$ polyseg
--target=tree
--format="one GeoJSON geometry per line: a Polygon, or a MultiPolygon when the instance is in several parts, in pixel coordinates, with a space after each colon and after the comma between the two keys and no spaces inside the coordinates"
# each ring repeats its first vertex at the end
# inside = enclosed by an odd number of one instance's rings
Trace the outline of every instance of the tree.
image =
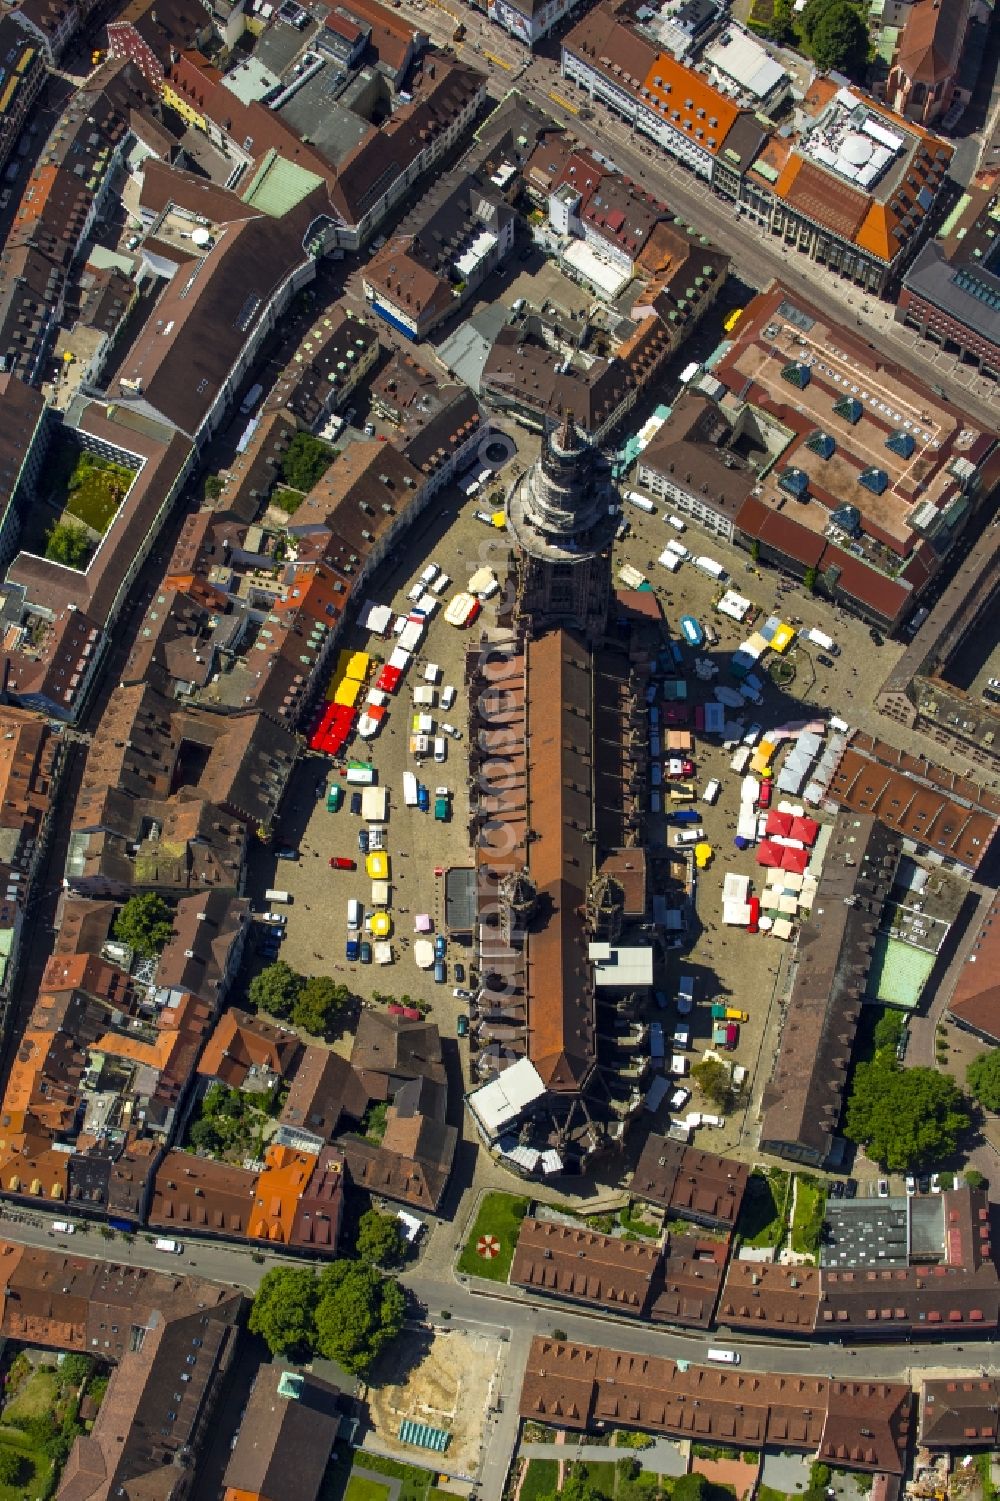
{"type": "Polygon", "coordinates": [[[985,1188],[988,1184],[988,1179],[983,1173],[973,1167],[965,1170],[963,1174],[964,1180],[968,1187],[975,1189],[985,1188]]]}
{"type": "Polygon", "coordinates": [[[873,1043],[876,1051],[888,1049],[894,1053],[906,1030],[905,1018],[899,1011],[887,1008],[876,1024],[873,1030],[873,1043]]]}
{"type": "Polygon", "coordinates": [[[817,67],[824,71],[837,70],[856,76],[863,73],[867,63],[869,50],[869,38],[865,17],[852,0],[839,0],[828,5],[815,21],[811,31],[810,50],[817,67]]]}
{"type": "Polygon", "coordinates": [[[674,1482],[671,1491],[672,1501],[706,1501],[709,1494],[709,1484],[704,1476],[695,1472],[691,1472],[677,1478],[674,1482]]]}
{"type": "Polygon", "coordinates": [[[281,468],[282,477],[286,484],[301,491],[309,491],[317,483],[332,462],[333,454],[329,446],[304,431],[293,437],[283,458],[281,468]]]}
{"type": "Polygon", "coordinates": [[[224,482],[219,474],[210,474],[204,479],[203,490],[204,499],[209,501],[217,499],[221,496],[224,486],[224,482]]]}
{"type": "Polygon", "coordinates": [[[375,1210],[369,1210],[361,1216],[355,1246],[356,1254],[360,1260],[381,1267],[395,1266],[405,1257],[406,1241],[400,1221],[396,1215],[384,1215],[375,1210]]]}
{"type": "Polygon", "coordinates": [[[755,563],[759,562],[760,554],[760,543],[758,538],[752,538],[750,546],[750,552],[751,560],[755,563]]]}
{"type": "Polygon", "coordinates": [[[888,1170],[906,1171],[955,1153],[960,1136],[969,1123],[963,1096],[952,1078],[931,1068],[918,1067],[902,1070],[892,1053],[881,1052],[870,1062],[857,1065],[846,1111],[845,1135],[864,1146],[869,1158],[888,1170]]]}
{"type": "Polygon", "coordinates": [[[970,1064],[966,1071],[966,1081],[970,1092],[975,1100],[984,1108],[993,1112],[1000,1112],[1000,1047],[981,1055],[970,1064]]]}
{"type": "Polygon", "coordinates": [[[818,572],[815,566],[810,566],[805,569],[803,577],[803,586],[807,592],[811,594],[815,592],[818,576],[818,572]]]}
{"type": "Polygon", "coordinates": [[[21,1454],[6,1445],[0,1445],[0,1484],[7,1486],[15,1486],[23,1483],[25,1467],[25,1457],[21,1454]]]}
{"type": "Polygon", "coordinates": [[[376,1268],[359,1262],[339,1260],[326,1265],[319,1277],[319,1299],[315,1312],[315,1347],[320,1354],[337,1362],[353,1374],[364,1375],[378,1356],[401,1332],[405,1311],[404,1295],[395,1281],[380,1274],[376,1268]]]}
{"type": "Polygon", "coordinates": [[[315,1035],[322,1035],[328,1031],[335,1017],[347,1007],[351,1000],[351,993],[346,986],[337,983],[327,976],[315,976],[304,981],[292,1006],[291,1015],[294,1024],[315,1035]]]}
{"type": "Polygon", "coordinates": [[[255,1008],[277,1018],[285,1018],[289,1016],[299,997],[304,983],[303,978],[283,960],[278,960],[253,978],[248,988],[248,996],[255,1008]]]}
{"type": "Polygon", "coordinates": [[[223,1142],[216,1123],[213,1119],[203,1116],[192,1123],[188,1133],[188,1139],[192,1147],[199,1151],[213,1155],[223,1150],[223,1142]]]}
{"type": "Polygon", "coordinates": [[[248,1324],[251,1331],[264,1339],[272,1354],[309,1355],[315,1348],[315,1316],[318,1298],[319,1283],[309,1267],[275,1267],[268,1271],[262,1279],[250,1312],[248,1324]]]}
{"type": "Polygon", "coordinates": [[[171,912],[164,899],[152,891],[129,898],[124,904],[117,915],[114,926],[115,937],[132,948],[140,956],[149,958],[158,955],[173,936],[173,924],[171,912]]]}
{"type": "Polygon", "coordinates": [[[695,1064],[691,1071],[692,1077],[708,1100],[722,1110],[731,1108],[734,1097],[734,1088],[732,1080],[732,1073],[728,1065],[720,1060],[709,1058],[695,1064]]]}
{"type": "Polygon", "coordinates": [[[86,562],[91,550],[91,544],[88,531],[76,523],[60,521],[52,526],[47,533],[45,553],[46,558],[74,569],[81,569],[86,562]]]}

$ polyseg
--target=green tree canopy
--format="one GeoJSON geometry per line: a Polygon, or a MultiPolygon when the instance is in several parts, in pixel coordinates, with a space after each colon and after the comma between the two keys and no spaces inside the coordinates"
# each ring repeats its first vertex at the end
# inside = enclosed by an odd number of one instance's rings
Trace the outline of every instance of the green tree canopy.
{"type": "Polygon", "coordinates": [[[731,1071],[727,1064],[718,1059],[706,1058],[692,1066],[691,1075],[704,1095],[721,1110],[728,1110],[731,1106],[734,1095],[734,1090],[731,1071]]]}
{"type": "Polygon", "coordinates": [[[954,1154],[960,1137],[969,1120],[963,1096],[952,1078],[927,1067],[901,1069],[892,1055],[878,1052],[871,1062],[857,1065],[846,1111],[845,1135],[864,1146],[869,1158],[888,1170],[907,1171],[954,1154]]]}
{"type": "Polygon", "coordinates": [[[380,1267],[389,1267],[398,1265],[405,1255],[406,1241],[398,1216],[382,1214],[375,1210],[369,1210],[361,1216],[355,1246],[356,1254],[361,1261],[368,1262],[380,1267]]]}
{"type": "Polygon", "coordinates": [[[173,925],[171,912],[165,901],[157,893],[149,892],[130,897],[124,904],[117,915],[114,926],[115,937],[128,945],[138,954],[144,957],[152,957],[160,953],[169,941],[173,933],[173,925]]]}
{"type": "Polygon", "coordinates": [[[378,1356],[401,1332],[405,1310],[404,1296],[396,1281],[382,1276],[374,1267],[359,1262],[339,1260],[325,1266],[319,1277],[319,1301],[315,1311],[316,1349],[354,1374],[364,1375],[378,1356]]]}
{"type": "Polygon", "coordinates": [[[352,995],[347,986],[334,982],[330,977],[317,976],[304,980],[291,1009],[292,1019],[296,1025],[315,1035],[323,1035],[330,1029],[334,1021],[351,1003],[352,995]]]}
{"type": "Polygon", "coordinates": [[[90,554],[91,546],[89,534],[83,526],[67,521],[60,521],[52,526],[46,536],[45,557],[62,565],[77,569],[82,568],[90,554]]]}
{"type": "Polygon", "coordinates": [[[306,432],[300,432],[293,437],[283,458],[281,468],[282,477],[286,484],[301,491],[310,491],[327,470],[333,459],[333,453],[328,445],[306,432]]]}
{"type": "Polygon", "coordinates": [[[838,70],[854,76],[862,74],[867,64],[869,49],[869,36],[865,16],[852,0],[837,0],[826,7],[815,21],[811,29],[810,49],[814,60],[821,70],[838,70]]]}
{"type": "Polygon", "coordinates": [[[887,1008],[875,1025],[873,1032],[873,1040],[875,1051],[889,1049],[894,1052],[906,1029],[905,1019],[902,1013],[892,1008],[887,1008]]]}
{"type": "Polygon", "coordinates": [[[1000,1112],[1000,1048],[982,1054],[969,1065],[966,1072],[966,1080],[970,1093],[983,1108],[993,1112],[1000,1112]]]}
{"type": "Polygon", "coordinates": [[[309,1267],[275,1267],[268,1271],[262,1279],[251,1309],[248,1322],[250,1331],[263,1337],[273,1355],[286,1353],[302,1355],[311,1354],[315,1347],[315,1315],[320,1285],[309,1267]]]}
{"type": "Polygon", "coordinates": [[[985,1188],[989,1181],[985,1175],[977,1169],[973,1168],[969,1168],[964,1171],[963,1176],[965,1182],[970,1188],[977,1189],[985,1188]]]}
{"type": "Polygon", "coordinates": [[[5,1444],[0,1444],[0,1484],[7,1486],[15,1486],[22,1483],[26,1466],[25,1457],[5,1444]]]}
{"type": "Polygon", "coordinates": [[[706,1501],[710,1493],[709,1483],[703,1475],[695,1472],[691,1472],[677,1478],[672,1487],[671,1493],[672,1501],[706,1501]]]}
{"type": "Polygon", "coordinates": [[[304,983],[303,977],[291,968],[286,961],[280,959],[266,968],[249,983],[248,996],[255,1008],[277,1018],[289,1018],[300,995],[304,983]]]}

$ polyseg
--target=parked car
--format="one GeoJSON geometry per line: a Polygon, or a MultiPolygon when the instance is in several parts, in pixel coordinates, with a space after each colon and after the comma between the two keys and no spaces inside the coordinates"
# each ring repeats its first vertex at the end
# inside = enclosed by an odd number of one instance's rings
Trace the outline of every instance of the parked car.
{"type": "Polygon", "coordinates": [[[450,709],[456,700],[457,691],[455,687],[451,685],[446,685],[443,689],[441,695],[441,705],[442,709],[446,710],[450,709]]]}
{"type": "Polygon", "coordinates": [[[918,1175],[917,1183],[918,1189],[921,1194],[929,1194],[931,1190],[930,1177],[925,1174],[918,1175]]]}
{"type": "Polygon", "coordinates": [[[291,846],[280,846],[276,852],[276,857],[281,860],[294,862],[298,861],[300,857],[298,848],[291,846]]]}
{"type": "Polygon", "coordinates": [[[930,1178],[930,1191],[934,1194],[938,1194],[942,1192],[942,1184],[939,1172],[933,1172],[930,1178]]]}
{"type": "Polygon", "coordinates": [[[453,988],[453,997],[460,999],[471,999],[473,996],[473,992],[466,988],[460,987],[453,988]]]}
{"type": "Polygon", "coordinates": [[[914,1196],[917,1191],[916,1177],[912,1174],[907,1174],[905,1180],[905,1191],[907,1196],[914,1196]]]}
{"type": "Polygon", "coordinates": [[[848,1199],[854,1199],[857,1194],[858,1185],[856,1180],[849,1176],[845,1183],[845,1197],[848,1199]]]}
{"type": "Polygon", "coordinates": [[[835,666],[833,659],[826,655],[821,653],[816,657],[819,664],[826,668],[832,668],[835,666]]]}
{"type": "Polygon", "coordinates": [[[361,828],[358,833],[358,847],[360,852],[365,855],[369,854],[370,846],[370,836],[367,828],[361,828]]]}
{"type": "Polygon", "coordinates": [[[314,793],[316,801],[321,801],[325,797],[327,790],[327,782],[325,776],[316,781],[314,793]]]}
{"type": "Polygon", "coordinates": [[[467,1036],[469,1029],[469,1020],[468,1016],[464,1014],[460,1014],[457,1018],[456,1029],[457,1036],[460,1038],[467,1036]]]}
{"type": "Polygon", "coordinates": [[[354,815],[360,815],[362,810],[362,796],[360,792],[356,792],[352,794],[350,802],[350,812],[354,815]]]}
{"type": "Polygon", "coordinates": [[[890,1193],[890,1187],[888,1178],[883,1177],[878,1179],[877,1188],[878,1197],[883,1198],[889,1197],[890,1193]]]}
{"type": "Polygon", "coordinates": [[[338,856],[329,858],[329,864],[332,869],[350,871],[354,871],[358,868],[355,860],[347,857],[338,856]]]}
{"type": "Polygon", "coordinates": [[[454,966],[454,978],[460,985],[464,983],[465,979],[465,966],[460,962],[456,962],[454,966]]]}
{"type": "Polygon", "coordinates": [[[338,784],[332,784],[327,794],[327,810],[331,812],[338,812],[344,800],[344,791],[342,786],[338,784]]]}
{"type": "Polygon", "coordinates": [[[370,964],[372,961],[372,950],[371,943],[367,940],[362,940],[360,944],[360,961],[364,964],[370,964]]]}
{"type": "Polygon", "coordinates": [[[437,934],[434,940],[434,949],[435,957],[442,960],[446,954],[446,940],[443,934],[437,934]]]}
{"type": "Polygon", "coordinates": [[[443,735],[434,737],[433,744],[433,758],[435,762],[442,763],[446,760],[447,752],[447,743],[443,735]]]}
{"type": "Polygon", "coordinates": [[[444,733],[457,741],[462,739],[461,733],[458,729],[449,723],[443,721],[440,726],[440,730],[444,733]]]}
{"type": "Polygon", "coordinates": [[[357,962],[360,954],[360,944],[357,936],[349,936],[346,941],[345,952],[346,959],[350,962],[357,962]]]}
{"type": "Polygon", "coordinates": [[[768,778],[763,778],[760,784],[758,798],[758,804],[759,808],[765,810],[770,808],[772,800],[772,781],[768,778]]]}
{"type": "Polygon", "coordinates": [[[493,522],[491,513],[481,509],[477,509],[474,513],[475,519],[492,527],[493,522]]]}
{"type": "Polygon", "coordinates": [[[840,1180],[835,1180],[830,1184],[829,1191],[829,1197],[833,1199],[842,1199],[845,1195],[845,1186],[840,1180]]]}
{"type": "Polygon", "coordinates": [[[423,812],[429,811],[430,805],[430,798],[429,789],[422,783],[417,786],[417,805],[419,810],[423,812]]]}

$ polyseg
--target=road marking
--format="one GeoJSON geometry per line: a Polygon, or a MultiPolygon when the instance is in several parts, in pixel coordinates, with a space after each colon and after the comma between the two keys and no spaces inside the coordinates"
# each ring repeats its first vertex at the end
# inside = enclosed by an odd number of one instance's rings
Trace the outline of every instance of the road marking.
{"type": "Polygon", "coordinates": [[[513,65],[505,61],[501,58],[490,52],[484,50],[482,55],[502,68],[507,71],[511,71],[513,65]]]}
{"type": "Polygon", "coordinates": [[[579,113],[578,108],[558,94],[550,91],[548,97],[565,109],[575,115],[579,113]]]}

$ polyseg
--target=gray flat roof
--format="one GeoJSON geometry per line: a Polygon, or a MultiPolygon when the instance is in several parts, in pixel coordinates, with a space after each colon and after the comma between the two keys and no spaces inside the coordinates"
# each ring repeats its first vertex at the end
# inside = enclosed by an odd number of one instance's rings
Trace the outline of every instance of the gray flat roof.
{"type": "Polygon", "coordinates": [[[446,926],[451,933],[473,931],[476,911],[476,874],[475,867],[450,867],[445,874],[445,914],[446,926]]]}
{"type": "Polygon", "coordinates": [[[908,1199],[898,1198],[827,1201],[825,1220],[825,1231],[821,1249],[821,1265],[835,1269],[865,1266],[908,1266],[908,1199]]]}

